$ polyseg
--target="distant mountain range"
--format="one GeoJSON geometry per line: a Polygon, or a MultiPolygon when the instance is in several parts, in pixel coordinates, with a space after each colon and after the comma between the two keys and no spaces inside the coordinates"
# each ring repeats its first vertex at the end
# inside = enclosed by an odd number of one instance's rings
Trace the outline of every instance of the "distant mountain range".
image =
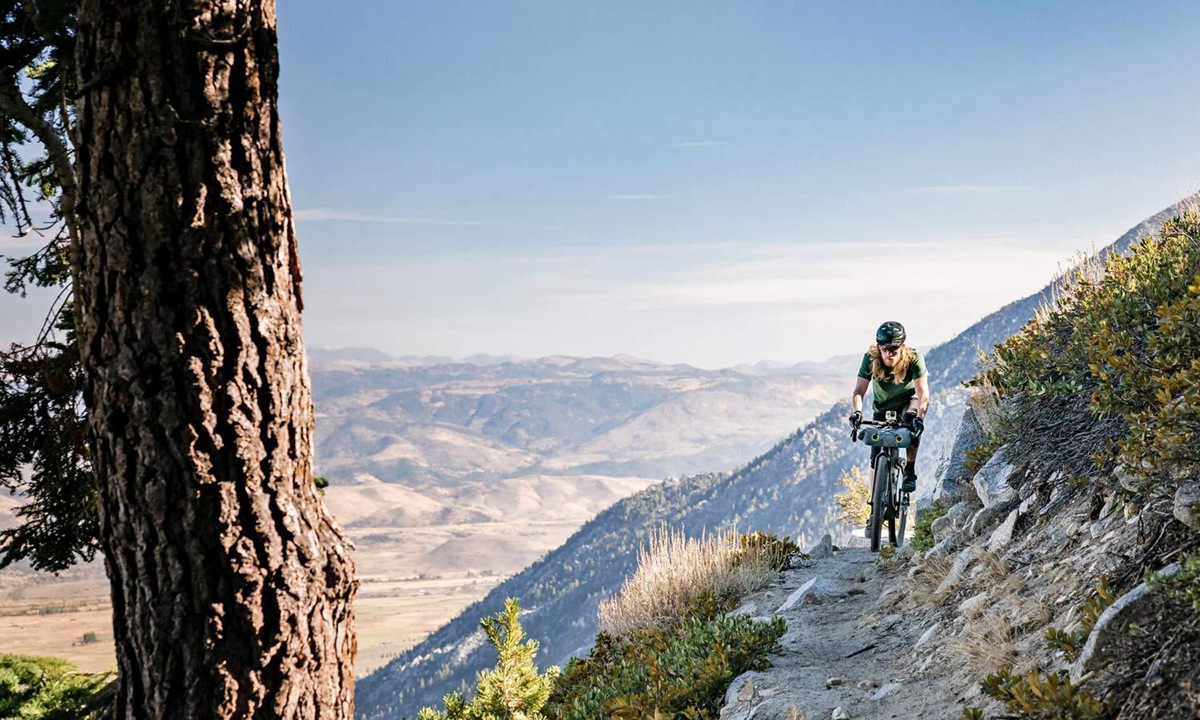
{"type": "MultiPolygon", "coordinates": [[[[848,403],[842,401],[732,474],[704,474],[655,485],[615,504],[582,527],[564,545],[498,587],[430,637],[358,684],[356,703],[360,719],[413,717],[421,706],[435,705],[447,691],[466,686],[480,670],[494,663],[494,653],[483,645],[478,620],[501,609],[505,597],[519,597],[528,612],[522,619],[527,633],[541,642],[540,664],[563,663],[570,655],[586,651],[594,637],[598,602],[616,590],[633,569],[637,549],[651,528],[664,522],[692,534],[735,525],[743,529],[768,529],[810,540],[827,531],[844,538],[850,530],[837,522],[832,501],[839,475],[855,464],[865,464],[866,450],[848,441],[848,403]]],[[[974,374],[979,351],[989,349],[1025,324],[1055,286],[1053,282],[1044,291],[1008,305],[926,354],[934,393],[921,465],[924,487],[930,486],[935,458],[942,455],[956,432],[966,392],[959,385],[974,374]]],[[[1179,206],[1173,206],[1138,225],[1105,251],[1122,251],[1140,237],[1154,233],[1179,206]]]]}
{"type": "Polygon", "coordinates": [[[374,348],[366,347],[332,348],[308,347],[308,355],[311,362],[339,362],[375,365],[414,366],[428,366],[464,363],[482,366],[501,364],[507,362],[518,362],[524,359],[516,356],[502,355],[476,354],[459,360],[448,356],[395,356],[374,348]]]}
{"type": "Polygon", "coordinates": [[[540,359],[422,364],[397,359],[381,360],[374,350],[313,352],[312,372],[317,421],[317,455],[321,473],[344,485],[374,479],[422,490],[461,488],[468,484],[529,475],[594,475],[661,479],[716,468],[733,467],[766,450],[782,433],[811,418],[848,391],[853,362],[820,363],[710,371],[619,356],[608,358],[549,357],[540,359]]]}

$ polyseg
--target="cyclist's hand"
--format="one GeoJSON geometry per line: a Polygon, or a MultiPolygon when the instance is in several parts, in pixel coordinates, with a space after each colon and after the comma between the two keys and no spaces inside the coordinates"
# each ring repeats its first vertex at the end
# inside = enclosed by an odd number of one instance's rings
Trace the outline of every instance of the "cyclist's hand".
{"type": "Polygon", "coordinates": [[[855,411],[849,418],[849,422],[853,427],[857,428],[862,421],[862,411],[855,411]]]}
{"type": "Polygon", "coordinates": [[[923,432],[925,427],[924,420],[918,416],[912,419],[912,436],[915,438],[919,438],[923,432]]]}

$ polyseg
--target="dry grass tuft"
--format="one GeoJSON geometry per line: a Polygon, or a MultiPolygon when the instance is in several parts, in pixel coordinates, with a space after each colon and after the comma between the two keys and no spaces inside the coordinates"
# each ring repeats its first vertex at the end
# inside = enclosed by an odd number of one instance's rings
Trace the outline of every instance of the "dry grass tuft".
{"type": "Polygon", "coordinates": [[[996,579],[1002,581],[1006,579],[1010,576],[1011,572],[1006,563],[997,555],[984,548],[976,548],[976,555],[990,574],[996,579]]]}
{"type": "Polygon", "coordinates": [[[767,585],[777,574],[772,565],[773,556],[770,547],[742,547],[736,530],[690,539],[683,532],[662,526],[651,533],[648,543],[639,550],[638,567],[616,595],[602,602],[599,608],[599,629],[618,637],[626,637],[639,630],[669,628],[686,617],[698,599],[707,594],[720,603],[729,603],[767,585]]]}
{"type": "Polygon", "coordinates": [[[1016,617],[1017,629],[1031,629],[1042,628],[1049,624],[1053,618],[1053,612],[1050,606],[1041,600],[1033,599],[1026,599],[1021,606],[1022,610],[1016,617]]]}
{"type": "Polygon", "coordinates": [[[921,571],[908,580],[905,596],[910,606],[940,604],[945,594],[938,594],[937,590],[948,574],[953,564],[953,558],[945,555],[939,555],[925,561],[921,566],[921,571]]]}
{"type": "Polygon", "coordinates": [[[1015,657],[1015,649],[1012,626],[1006,614],[994,610],[969,622],[961,636],[953,639],[946,646],[948,652],[973,666],[979,672],[990,673],[1012,664],[1015,657]]]}
{"type": "Polygon", "coordinates": [[[978,385],[972,389],[968,401],[986,437],[998,436],[1001,432],[1003,427],[1003,421],[1002,408],[997,390],[993,385],[989,374],[981,374],[978,385]]]}

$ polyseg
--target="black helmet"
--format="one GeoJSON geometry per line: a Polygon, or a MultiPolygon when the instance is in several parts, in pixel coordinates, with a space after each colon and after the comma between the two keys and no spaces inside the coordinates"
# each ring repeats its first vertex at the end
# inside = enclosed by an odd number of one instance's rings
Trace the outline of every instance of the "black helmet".
{"type": "Polygon", "coordinates": [[[885,345],[900,344],[904,342],[906,338],[906,333],[904,328],[899,322],[889,321],[882,324],[877,331],[876,336],[876,340],[877,344],[885,345]]]}

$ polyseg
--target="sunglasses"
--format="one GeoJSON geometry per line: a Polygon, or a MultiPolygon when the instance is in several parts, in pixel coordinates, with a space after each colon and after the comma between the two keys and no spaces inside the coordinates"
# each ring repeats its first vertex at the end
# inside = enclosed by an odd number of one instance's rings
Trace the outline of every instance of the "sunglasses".
{"type": "Polygon", "coordinates": [[[880,351],[890,353],[898,352],[902,346],[901,344],[878,344],[880,351]]]}

